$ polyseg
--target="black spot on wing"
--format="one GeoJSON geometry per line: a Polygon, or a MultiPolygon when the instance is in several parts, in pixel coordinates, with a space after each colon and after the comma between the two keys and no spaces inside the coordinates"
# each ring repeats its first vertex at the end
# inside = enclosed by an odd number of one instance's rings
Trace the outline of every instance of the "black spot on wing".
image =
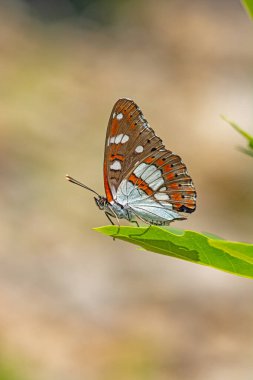
{"type": "Polygon", "coordinates": [[[176,210],[179,212],[191,213],[195,211],[195,207],[193,208],[188,208],[187,206],[183,205],[181,207],[176,210]]]}

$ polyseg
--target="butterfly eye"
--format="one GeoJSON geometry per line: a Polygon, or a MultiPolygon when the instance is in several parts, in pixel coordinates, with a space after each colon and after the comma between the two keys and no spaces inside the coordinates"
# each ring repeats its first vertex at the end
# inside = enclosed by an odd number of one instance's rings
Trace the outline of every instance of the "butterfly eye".
{"type": "Polygon", "coordinates": [[[94,197],[94,199],[96,203],[99,208],[99,209],[103,210],[105,208],[106,204],[106,199],[102,197],[98,198],[94,197]]]}

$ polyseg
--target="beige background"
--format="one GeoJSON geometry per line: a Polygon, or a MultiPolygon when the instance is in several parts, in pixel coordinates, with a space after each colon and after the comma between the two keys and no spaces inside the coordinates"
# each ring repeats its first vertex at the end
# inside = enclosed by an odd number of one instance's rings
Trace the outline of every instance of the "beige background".
{"type": "Polygon", "coordinates": [[[91,194],[69,184],[63,179],[67,172],[103,194],[102,162],[106,126],[114,102],[120,97],[130,97],[136,101],[151,125],[169,148],[182,156],[194,180],[198,194],[197,210],[186,222],[174,223],[175,227],[211,232],[227,239],[252,242],[253,221],[252,177],[252,159],[235,149],[245,141],[218,116],[224,114],[252,133],[252,26],[239,1],[151,1],[95,2],[94,15],[109,12],[110,17],[99,19],[88,17],[85,8],[81,15],[64,1],[52,10],[48,1],[34,7],[22,1],[0,1],[0,157],[1,187],[0,210],[0,364],[16,369],[20,377],[36,380],[119,380],[178,380],[193,379],[197,380],[252,379],[252,360],[252,281],[156,254],[140,252],[133,246],[101,236],[91,227],[106,225],[108,220],[96,207],[91,194]]]}

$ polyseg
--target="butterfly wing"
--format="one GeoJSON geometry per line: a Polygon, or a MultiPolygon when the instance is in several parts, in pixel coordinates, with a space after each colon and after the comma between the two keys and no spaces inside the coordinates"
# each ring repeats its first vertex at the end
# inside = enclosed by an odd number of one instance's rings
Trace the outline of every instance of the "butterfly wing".
{"type": "Polygon", "coordinates": [[[160,138],[156,136],[153,130],[145,119],[141,111],[133,101],[128,99],[119,99],[114,106],[110,117],[106,135],[104,165],[104,179],[106,195],[109,202],[115,201],[130,208],[134,214],[149,223],[158,224],[165,224],[175,219],[185,219],[178,212],[188,213],[193,212],[196,206],[196,193],[191,179],[187,172],[186,168],[179,157],[165,148],[160,138]]]}
{"type": "Polygon", "coordinates": [[[163,147],[161,140],[157,137],[149,126],[138,106],[131,100],[126,99],[119,99],[114,106],[112,110],[108,125],[105,144],[104,167],[104,178],[106,195],[108,200],[110,201],[116,193],[121,181],[126,178],[136,164],[146,157],[147,153],[152,151],[156,146],[163,147]],[[144,139],[149,145],[144,152],[143,144],[144,139]]]}

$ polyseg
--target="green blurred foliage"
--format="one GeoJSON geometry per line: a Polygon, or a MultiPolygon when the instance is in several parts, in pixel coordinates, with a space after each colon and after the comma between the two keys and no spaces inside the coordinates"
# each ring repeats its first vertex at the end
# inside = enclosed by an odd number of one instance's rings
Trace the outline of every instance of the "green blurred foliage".
{"type": "Polygon", "coordinates": [[[227,117],[223,116],[222,115],[223,120],[224,120],[228,123],[240,134],[245,138],[248,144],[248,148],[240,147],[239,146],[239,150],[248,155],[252,157],[253,155],[253,136],[248,133],[245,131],[238,125],[234,122],[228,119],[227,117]]]}
{"type": "Polygon", "coordinates": [[[42,19],[49,21],[53,21],[65,18],[71,18],[75,17],[81,20],[89,22],[89,21],[94,22],[98,25],[107,25],[112,23],[119,7],[123,3],[127,0],[107,0],[109,1],[101,0],[57,0],[53,1],[47,0],[25,0],[33,14],[42,19]]]}
{"type": "Polygon", "coordinates": [[[15,364],[1,358],[0,361],[0,379],[3,380],[27,380],[23,374],[21,374],[19,370],[15,364]]]}
{"type": "Polygon", "coordinates": [[[253,0],[242,0],[242,4],[243,4],[250,17],[253,18],[253,0]]]}

